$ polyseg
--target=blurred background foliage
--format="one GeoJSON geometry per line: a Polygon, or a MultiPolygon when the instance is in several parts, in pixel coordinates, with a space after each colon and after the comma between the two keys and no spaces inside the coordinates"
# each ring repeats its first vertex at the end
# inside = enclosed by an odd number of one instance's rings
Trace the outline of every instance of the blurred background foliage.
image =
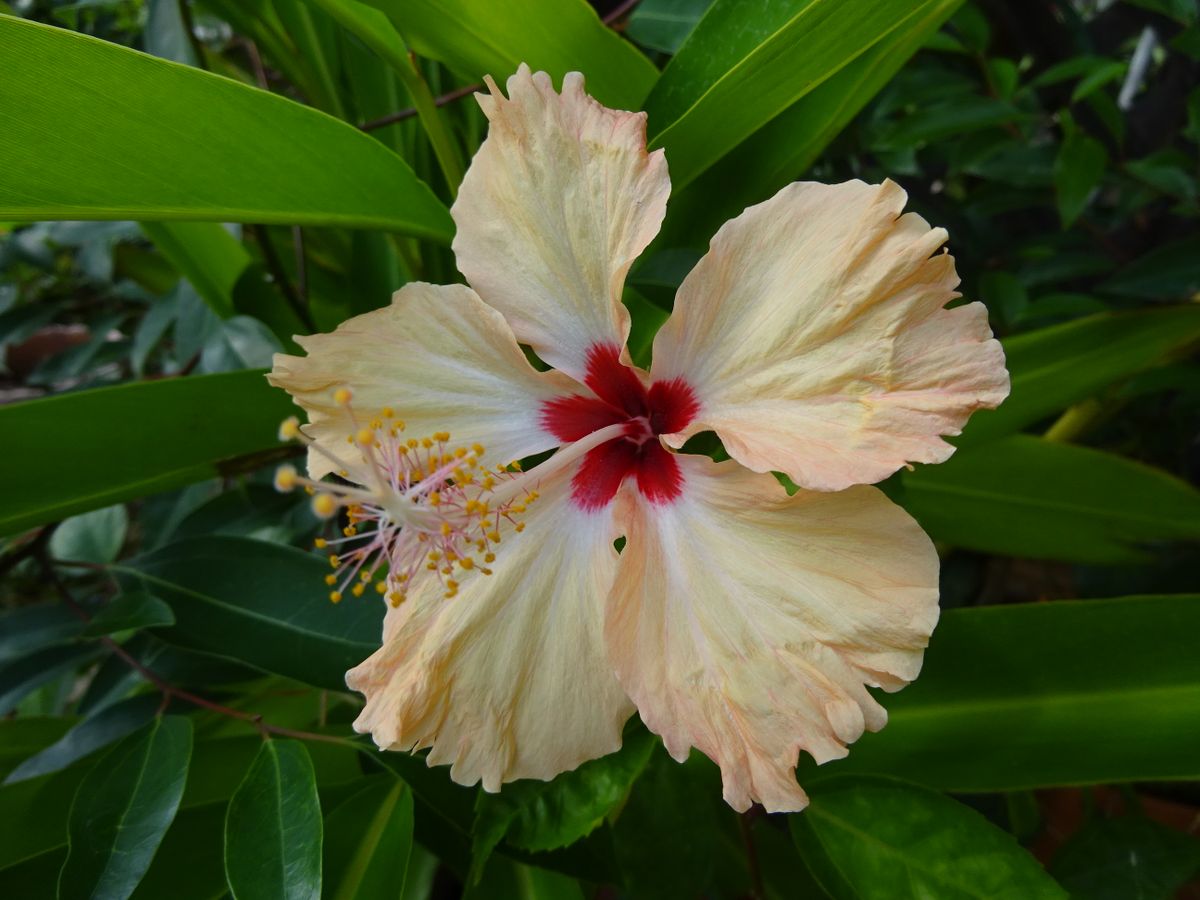
{"type": "Polygon", "coordinates": [[[1200,366],[1200,193],[1200,30],[1196,0],[655,0],[587,5],[581,0],[0,0],[0,487],[0,895],[7,897],[271,898],[974,897],[1166,898],[1199,896],[1200,746],[1200,366]],[[342,674],[378,643],[380,608],[366,601],[328,605],[321,588],[322,561],[304,551],[320,530],[303,501],[271,490],[271,467],[294,452],[274,437],[291,404],[260,373],[291,338],[381,305],[406,280],[456,281],[447,207],[486,125],[470,95],[488,72],[501,80],[523,60],[555,74],[579,68],[602,103],[649,112],[651,145],[666,147],[675,190],[662,234],[632,272],[625,299],[635,318],[630,348],[643,365],[676,287],[722,222],[796,178],[898,180],[918,213],[949,230],[965,297],[985,302],[1014,374],[1011,400],[971,422],[949,464],[900,473],[883,485],[937,540],[943,559],[943,615],[919,682],[888,701],[891,724],[824,769],[800,766],[814,804],[798,816],[736,815],[722,805],[715,768],[696,754],[681,767],[634,721],[621,751],[548,783],[514,783],[495,796],[458,787],[418,758],[379,753],[349,730],[359,701],[343,691],[342,674]]]}

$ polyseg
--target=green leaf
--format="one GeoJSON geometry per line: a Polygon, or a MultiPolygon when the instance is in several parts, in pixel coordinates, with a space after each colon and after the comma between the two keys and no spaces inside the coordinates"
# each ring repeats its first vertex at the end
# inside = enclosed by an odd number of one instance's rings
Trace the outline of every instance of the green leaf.
{"type": "Polygon", "coordinates": [[[792,0],[760,7],[754,17],[747,17],[741,0],[716,0],[659,79],[644,106],[650,117],[653,147],[665,147],[674,187],[685,186],[713,163],[892,31],[913,12],[910,0],[792,0]]]}
{"type": "Polygon", "coordinates": [[[1089,448],[1049,442],[1032,436],[1017,435],[957,451],[948,462],[902,474],[901,503],[934,539],[992,554],[1087,563],[1125,563],[1147,559],[1147,547],[1166,541],[1200,540],[1200,492],[1174,476],[1134,461],[1089,448]]]}
{"type": "Polygon", "coordinates": [[[1128,816],[1121,818],[1096,820],[1085,825],[1062,846],[1051,863],[1051,871],[1063,886],[1069,890],[1073,900],[1171,900],[1183,886],[1200,872],[1200,840],[1143,817],[1128,816]]]}
{"type": "Polygon", "coordinates": [[[124,506],[118,504],[72,517],[62,522],[52,535],[49,544],[49,551],[53,558],[101,564],[112,562],[118,555],[125,541],[128,524],[127,512],[124,506]]]}
{"type": "Polygon", "coordinates": [[[1108,162],[1107,152],[1099,142],[1076,131],[1068,136],[1061,146],[1055,164],[1054,174],[1060,218],[1064,227],[1072,225],[1088,204],[1094,190],[1100,182],[1108,162]]]}
{"type": "Polygon", "coordinates": [[[0,664],[12,662],[37,651],[69,642],[81,634],[86,624],[83,619],[62,604],[43,604],[16,608],[0,612],[0,664]]]}
{"type": "Polygon", "coordinates": [[[879,130],[870,142],[874,150],[903,150],[913,147],[918,147],[954,136],[983,130],[1018,120],[1023,116],[1014,106],[999,100],[972,96],[952,99],[920,108],[879,130]]]}
{"type": "Polygon", "coordinates": [[[442,62],[471,81],[490,74],[501,84],[524,61],[535,71],[546,70],[557,84],[568,71],[580,71],[586,76],[588,92],[606,106],[637,110],[656,79],[657,71],[649,60],[600,21],[595,11],[583,0],[513,0],[500,8],[488,0],[366,0],[387,13],[416,54],[442,62]]]}
{"type": "Polygon", "coordinates": [[[1078,103],[1105,85],[1123,78],[1128,68],[1126,63],[1117,61],[1110,61],[1105,64],[1094,69],[1082,78],[1075,87],[1071,96],[1071,103],[1078,103]]]}
{"type": "Polygon", "coordinates": [[[154,721],[110,750],[80,784],[69,816],[69,853],[59,876],[58,900],[100,897],[121,899],[130,896],[147,870],[160,843],[175,816],[184,788],[192,747],[192,723],[184,717],[168,716],[154,721]]]}
{"type": "Polygon", "coordinates": [[[4,784],[11,784],[60,770],[142,727],[153,717],[161,705],[161,698],[156,694],[143,694],[117,703],[78,723],[63,735],[59,740],[23,761],[4,780],[4,784]]]}
{"type": "Polygon", "coordinates": [[[170,607],[158,598],[145,591],[123,592],[104,606],[91,620],[84,632],[85,637],[96,637],[133,629],[167,626],[174,624],[175,620],[170,607]]]}
{"type": "Polygon", "coordinates": [[[503,840],[518,848],[531,851],[545,851],[567,846],[591,833],[625,797],[634,781],[645,767],[655,743],[649,732],[637,727],[627,735],[623,747],[617,752],[588,762],[547,782],[524,780],[507,784],[496,794],[482,792],[477,796],[473,837],[472,882],[477,881],[494,848],[503,840]]]}
{"type": "Polygon", "coordinates": [[[986,272],[979,280],[979,299],[983,301],[992,315],[1003,322],[1011,324],[1018,320],[1029,303],[1028,293],[1020,280],[1010,272],[1004,271],[986,272]]]}
{"type": "Polygon", "coordinates": [[[119,571],[141,580],[150,591],[171,605],[177,623],[158,633],[164,640],[227,657],[326,689],[345,690],[344,673],[370,655],[379,646],[383,608],[377,597],[355,598],[337,606],[329,602],[323,579],[330,569],[323,558],[281,545],[241,538],[212,536],[182,541],[128,562],[119,571]]]}
{"type": "Polygon", "coordinates": [[[1103,291],[1119,295],[1147,299],[1190,299],[1200,295],[1200,237],[1191,236],[1158,247],[1122,269],[1102,285],[1103,291]]]}
{"type": "Polygon", "coordinates": [[[968,793],[1130,781],[1200,779],[1200,657],[1189,649],[1200,624],[1200,594],[1018,604],[946,611],[934,631],[920,676],[912,685],[883,699],[890,721],[880,733],[863,735],[846,757],[818,769],[806,761],[799,781],[806,785],[819,771],[891,774],[943,790],[968,793]]]}
{"type": "Polygon", "coordinates": [[[658,742],[645,772],[638,778],[615,823],[612,835],[615,855],[631,895],[642,900],[669,900],[705,896],[714,879],[718,836],[718,817],[716,805],[720,803],[720,779],[715,766],[698,752],[693,752],[683,765],[670,758],[658,742]]]}
{"type": "Polygon", "coordinates": [[[806,170],[827,146],[960,4],[962,0],[944,0],[922,4],[903,24],[744,141],[684,189],[676,183],[664,228],[664,244],[703,246],[724,221],[739,214],[746,206],[765,200],[806,170]]]}
{"type": "Polygon", "coordinates": [[[355,128],[281,97],[218,76],[79,34],[9,17],[0,17],[0,109],[4,110],[4,127],[0,129],[0,166],[6,173],[0,189],[0,216],[19,221],[67,219],[129,219],[313,224],[379,228],[447,242],[454,231],[448,212],[400,158],[355,128]]]}
{"type": "Polygon", "coordinates": [[[0,721],[0,775],[6,776],[26,759],[39,753],[59,740],[75,724],[71,718],[56,716],[23,716],[0,721]]]}
{"type": "Polygon", "coordinates": [[[53,646],[24,657],[0,667],[0,715],[5,715],[12,711],[22,699],[39,687],[77,669],[94,658],[99,652],[91,646],[53,646]]]}
{"type": "Polygon", "coordinates": [[[626,28],[626,33],[630,38],[643,46],[671,54],[676,53],[711,5],[714,0],[645,0],[636,6],[626,28]]]}
{"type": "Polygon", "coordinates": [[[976,412],[957,444],[964,447],[1012,433],[1097,393],[1100,389],[1170,359],[1200,339],[1200,306],[1192,305],[1159,310],[1110,313],[1103,313],[1011,337],[1002,341],[1012,381],[1012,393],[998,409],[976,412]]]}
{"type": "Polygon", "coordinates": [[[229,318],[235,314],[233,295],[235,285],[252,260],[244,246],[220,224],[209,222],[144,222],[141,226],[148,238],[182,275],[187,278],[212,311],[222,318],[229,318]]]}
{"type": "Polygon", "coordinates": [[[297,741],[268,740],[264,743],[229,805],[225,829],[225,868],[231,891],[235,900],[319,900],[322,880],[322,820],[312,764],[304,745],[297,741]]]}
{"type": "Polygon", "coordinates": [[[0,471],[0,490],[7,499],[0,513],[0,534],[8,534],[77,513],[213,477],[227,470],[222,464],[240,455],[280,447],[276,434],[278,423],[292,412],[287,395],[267,385],[262,371],[247,371],[216,375],[166,379],[87,390],[0,407],[0,429],[6,436],[6,451],[23,464],[0,471]]]}
{"type": "Polygon", "coordinates": [[[389,775],[378,775],[365,779],[365,786],[326,816],[324,856],[325,887],[323,895],[327,900],[396,900],[404,886],[413,840],[413,794],[401,780],[389,775]]]}
{"type": "Polygon", "coordinates": [[[889,779],[842,777],[812,785],[810,807],[789,819],[793,836],[806,864],[834,900],[889,900],[935,897],[939,900],[1066,900],[1067,895],[1016,840],[971,809],[935,791],[889,779]]]}

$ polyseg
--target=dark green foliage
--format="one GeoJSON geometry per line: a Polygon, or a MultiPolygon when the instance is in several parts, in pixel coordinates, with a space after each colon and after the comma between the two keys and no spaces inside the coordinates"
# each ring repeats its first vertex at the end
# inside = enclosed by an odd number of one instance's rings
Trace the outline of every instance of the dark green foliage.
{"type": "MultiPolygon", "coordinates": [[[[612,900],[977,897],[1167,900],[1195,887],[1200,843],[1179,824],[1196,821],[1200,775],[1200,454],[1200,230],[1200,12],[1194,0],[1043,0],[640,0],[513,0],[0,0],[0,703],[0,897],[133,897],[139,900],[612,900]],[[293,339],[382,306],[407,281],[458,282],[448,210],[487,121],[469,95],[487,73],[501,82],[522,60],[555,76],[578,68],[601,103],[648,113],[650,146],[664,148],[674,187],[662,231],[627,279],[631,357],[645,368],[679,285],[722,223],[796,179],[898,181],[911,209],[948,231],[965,300],[982,300],[1006,352],[1013,393],[999,409],[974,415],[948,463],[900,472],[882,486],[939,543],[944,611],[916,683],[882,699],[890,724],[820,770],[803,756],[798,771],[812,806],[788,816],[729,810],[716,766],[697,751],[678,764],[634,715],[621,750],[549,781],[514,781],[493,794],[459,784],[419,753],[379,750],[352,729],[362,701],[345,690],[344,673],[378,648],[383,608],[375,594],[327,603],[327,560],[309,549],[323,530],[303,495],[275,492],[270,470],[302,458],[276,431],[295,406],[263,378],[275,352],[297,352],[293,339]],[[1123,815],[1094,801],[1091,785],[1124,798],[1123,815]],[[1083,806],[1083,817],[1062,817],[1063,797],[1083,806]]],[[[688,451],[724,456],[711,432],[689,442],[688,451]]]]}

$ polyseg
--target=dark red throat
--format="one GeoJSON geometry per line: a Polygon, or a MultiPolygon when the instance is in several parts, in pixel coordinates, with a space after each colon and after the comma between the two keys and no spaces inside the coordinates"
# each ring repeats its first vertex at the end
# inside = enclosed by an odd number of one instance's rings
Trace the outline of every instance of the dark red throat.
{"type": "Polygon", "coordinates": [[[682,378],[656,382],[647,389],[632,369],[620,362],[620,348],[611,344],[595,344],[588,352],[585,383],[595,397],[573,395],[556,398],[543,404],[542,421],[545,428],[563,442],[574,442],[601,428],[618,423],[629,423],[628,433],[588,452],[572,480],[573,500],[585,509],[599,509],[609,504],[627,477],[634,476],[641,494],[652,503],[670,503],[682,493],[683,475],[673,455],[663,447],[657,436],[684,430],[700,410],[693,389],[682,378]]]}

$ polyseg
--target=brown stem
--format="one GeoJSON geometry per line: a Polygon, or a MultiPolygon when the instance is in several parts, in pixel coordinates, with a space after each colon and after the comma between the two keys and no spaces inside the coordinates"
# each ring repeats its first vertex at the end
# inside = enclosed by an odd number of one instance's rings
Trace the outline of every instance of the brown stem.
{"type": "MultiPolygon", "coordinates": [[[[291,729],[266,723],[260,714],[251,713],[225,706],[173,685],[144,665],[118,643],[107,636],[103,636],[99,640],[109,650],[158,689],[164,697],[160,712],[165,709],[170,699],[175,698],[207,710],[254,725],[264,737],[272,735],[339,744],[360,749],[352,742],[340,737],[291,729]]],[[[92,617],[76,600],[54,570],[55,561],[43,554],[41,560],[44,572],[60,597],[72,612],[84,621],[89,622],[92,617]]],[[[106,570],[103,565],[76,563],[69,564],[102,570],[106,570]]]]}
{"type": "Polygon", "coordinates": [[[739,825],[746,853],[747,865],[751,881],[751,897],[755,900],[765,900],[766,894],[752,831],[752,821],[758,808],[753,808],[738,817],[739,825]]]}

